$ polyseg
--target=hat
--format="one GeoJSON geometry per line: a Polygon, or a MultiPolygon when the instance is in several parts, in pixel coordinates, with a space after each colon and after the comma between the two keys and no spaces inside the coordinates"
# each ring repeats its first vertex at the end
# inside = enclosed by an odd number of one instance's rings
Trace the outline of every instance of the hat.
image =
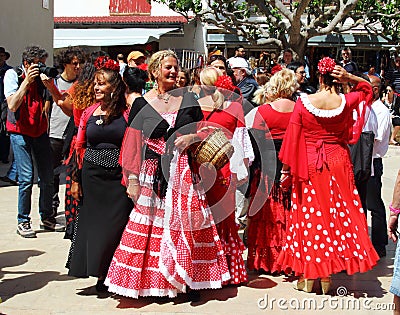
{"type": "Polygon", "coordinates": [[[214,55],[222,55],[222,52],[219,50],[214,50],[216,51],[212,51],[211,54],[210,52],[208,56],[209,58],[214,55]]]}
{"type": "Polygon", "coordinates": [[[135,60],[141,57],[145,57],[143,53],[139,51],[134,51],[130,52],[127,58],[128,63],[131,59],[135,60]]]}
{"type": "Polygon", "coordinates": [[[240,57],[234,57],[229,60],[229,64],[232,69],[236,68],[240,68],[249,69],[249,65],[247,61],[244,58],[240,57]]]}
{"type": "Polygon", "coordinates": [[[6,59],[7,61],[10,57],[10,53],[4,50],[6,49],[4,47],[0,47],[0,53],[4,53],[6,55],[6,59]]]}

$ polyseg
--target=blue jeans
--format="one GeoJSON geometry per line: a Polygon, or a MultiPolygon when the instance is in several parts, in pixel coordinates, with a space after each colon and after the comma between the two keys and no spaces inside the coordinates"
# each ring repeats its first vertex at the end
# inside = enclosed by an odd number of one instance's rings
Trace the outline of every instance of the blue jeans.
{"type": "Polygon", "coordinates": [[[6,175],[9,179],[16,181],[18,181],[18,176],[17,171],[16,162],[15,158],[13,158],[12,163],[6,175]]]}
{"type": "Polygon", "coordinates": [[[394,265],[393,276],[391,286],[389,291],[393,294],[397,296],[400,296],[400,242],[398,239],[396,249],[394,265]]]}
{"type": "Polygon", "coordinates": [[[50,144],[48,135],[46,133],[38,137],[31,137],[18,134],[11,134],[10,137],[16,163],[19,183],[18,208],[18,223],[30,221],[31,201],[32,190],[34,179],[34,172],[33,157],[37,163],[38,176],[38,185],[40,190],[39,201],[39,213],[42,220],[46,219],[53,216],[52,206],[53,184],[53,169],[52,165],[50,144]]]}

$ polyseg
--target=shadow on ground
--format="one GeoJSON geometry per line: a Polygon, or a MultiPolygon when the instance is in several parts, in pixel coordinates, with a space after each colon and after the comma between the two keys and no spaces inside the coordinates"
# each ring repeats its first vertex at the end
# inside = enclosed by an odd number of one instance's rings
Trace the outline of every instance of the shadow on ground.
{"type": "Polygon", "coordinates": [[[61,281],[70,280],[71,278],[58,272],[52,271],[35,272],[31,271],[9,271],[3,270],[6,268],[24,265],[32,257],[44,254],[44,252],[35,250],[20,250],[16,251],[11,251],[0,253],[0,277],[1,281],[0,292],[0,297],[2,298],[3,302],[19,294],[37,290],[42,288],[52,281],[61,281]],[[6,279],[3,279],[6,275],[11,276],[6,279]]]}
{"type": "MultiPolygon", "coordinates": [[[[200,298],[195,300],[191,300],[189,294],[178,294],[177,298],[159,297],[140,297],[136,299],[129,298],[118,295],[114,295],[113,298],[119,302],[118,308],[123,309],[130,308],[139,309],[147,306],[151,304],[156,304],[161,305],[169,303],[176,305],[186,303],[190,303],[190,306],[196,307],[197,306],[203,305],[211,301],[227,301],[230,299],[236,298],[238,294],[238,288],[241,286],[233,285],[228,285],[220,289],[200,290],[200,298]]],[[[249,281],[245,286],[257,289],[266,289],[274,287],[278,284],[275,281],[257,274],[249,274],[249,281]]],[[[91,288],[89,292],[93,292],[91,288]]]]}
{"type": "Polygon", "coordinates": [[[118,295],[113,296],[120,304],[116,307],[121,309],[130,308],[140,309],[151,304],[156,304],[163,305],[161,304],[171,303],[175,305],[186,303],[190,303],[191,306],[199,306],[205,304],[210,301],[226,301],[232,298],[237,297],[238,291],[237,286],[227,286],[221,289],[199,290],[200,294],[200,298],[195,300],[191,300],[189,294],[178,294],[177,298],[159,297],[140,297],[136,299],[129,298],[118,295]]]}

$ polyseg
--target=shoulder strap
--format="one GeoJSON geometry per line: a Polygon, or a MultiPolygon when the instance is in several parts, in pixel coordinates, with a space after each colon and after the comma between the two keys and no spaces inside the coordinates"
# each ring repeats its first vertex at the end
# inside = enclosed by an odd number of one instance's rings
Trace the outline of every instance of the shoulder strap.
{"type": "Polygon", "coordinates": [[[207,122],[209,120],[212,115],[216,112],[216,109],[212,109],[214,110],[212,111],[211,112],[205,119],[207,122]]]}
{"type": "Polygon", "coordinates": [[[22,66],[17,66],[12,69],[17,73],[18,79],[18,88],[21,85],[24,79],[24,72],[22,68],[20,67],[22,66]]]}
{"type": "Polygon", "coordinates": [[[61,75],[62,74],[60,74],[55,77],[57,78],[54,78],[54,83],[57,88],[58,89],[59,89],[58,85],[58,81],[61,77],[62,80],[61,75]]]}

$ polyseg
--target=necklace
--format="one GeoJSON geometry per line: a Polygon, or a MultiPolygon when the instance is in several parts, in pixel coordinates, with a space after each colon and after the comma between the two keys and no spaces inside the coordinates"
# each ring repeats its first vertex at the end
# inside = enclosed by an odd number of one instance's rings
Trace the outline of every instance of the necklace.
{"type": "Polygon", "coordinates": [[[100,115],[98,120],[95,121],[96,125],[102,125],[104,123],[103,116],[104,115],[100,115]]]}
{"type": "Polygon", "coordinates": [[[157,97],[159,100],[163,100],[165,104],[168,104],[170,97],[171,99],[171,94],[165,93],[161,93],[157,90],[159,89],[155,89],[156,95],[157,93],[157,97]]]}

